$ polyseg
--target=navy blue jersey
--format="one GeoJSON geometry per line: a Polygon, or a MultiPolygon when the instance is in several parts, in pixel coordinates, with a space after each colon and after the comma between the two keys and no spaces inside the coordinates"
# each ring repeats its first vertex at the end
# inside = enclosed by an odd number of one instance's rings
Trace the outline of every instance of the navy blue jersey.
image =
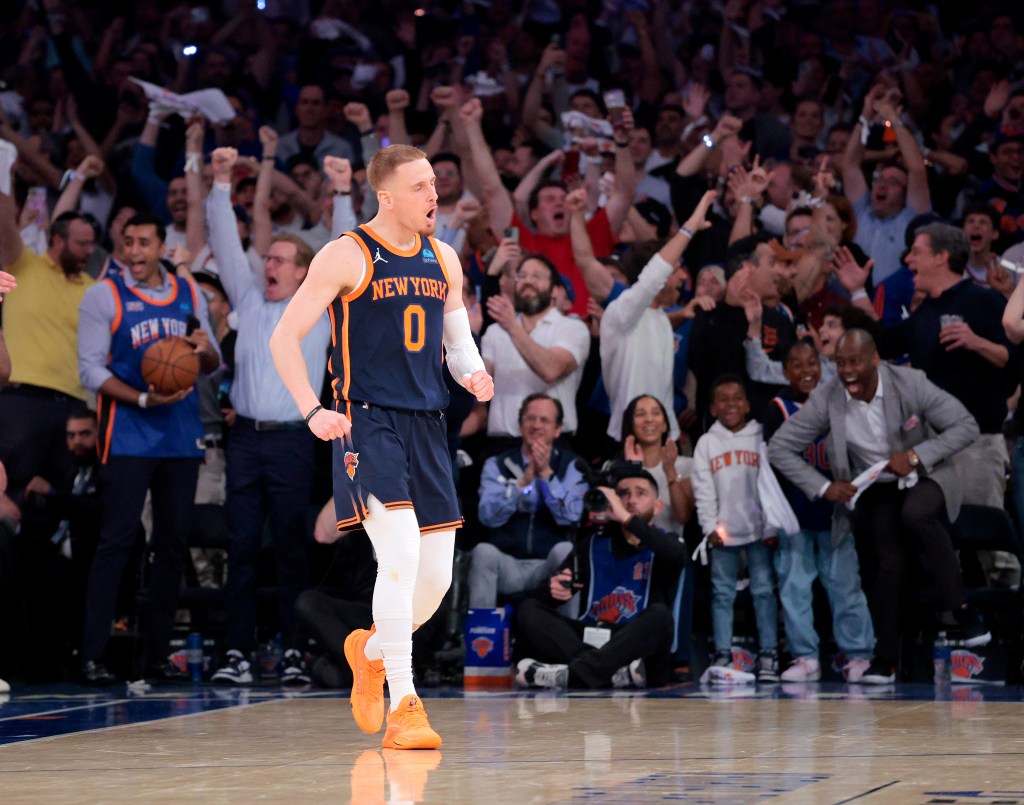
{"type": "Polygon", "coordinates": [[[448,403],[448,393],[442,374],[444,308],[450,286],[449,275],[436,242],[431,238],[422,239],[417,234],[413,248],[405,252],[398,251],[364,225],[342,236],[351,237],[361,246],[366,262],[366,274],[357,288],[333,301],[329,310],[333,329],[333,348],[329,368],[334,378],[332,384],[336,399],[343,402],[367,402],[382,406],[410,410],[444,410],[448,403]]]}

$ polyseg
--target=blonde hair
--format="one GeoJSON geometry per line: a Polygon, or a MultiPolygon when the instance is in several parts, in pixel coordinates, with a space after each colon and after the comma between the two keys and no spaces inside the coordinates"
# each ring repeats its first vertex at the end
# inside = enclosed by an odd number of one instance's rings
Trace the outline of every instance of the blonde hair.
{"type": "Polygon", "coordinates": [[[427,158],[427,153],[413,146],[402,144],[394,144],[377,151],[371,159],[367,167],[367,179],[370,186],[375,192],[381,191],[386,182],[402,164],[427,158]]]}
{"type": "Polygon", "coordinates": [[[271,243],[284,242],[293,244],[296,250],[295,261],[296,265],[307,268],[309,267],[314,257],[314,251],[307,242],[297,235],[288,233],[273,236],[271,243]]]}

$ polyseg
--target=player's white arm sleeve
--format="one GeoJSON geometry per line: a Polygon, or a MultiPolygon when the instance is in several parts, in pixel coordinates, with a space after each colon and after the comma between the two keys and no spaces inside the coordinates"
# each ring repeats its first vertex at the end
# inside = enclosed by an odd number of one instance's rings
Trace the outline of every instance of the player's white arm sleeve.
{"type": "Polygon", "coordinates": [[[446,361],[451,374],[457,382],[463,385],[462,377],[485,369],[484,363],[473,337],[467,311],[464,306],[445,314],[443,321],[443,340],[446,351],[446,361]]]}

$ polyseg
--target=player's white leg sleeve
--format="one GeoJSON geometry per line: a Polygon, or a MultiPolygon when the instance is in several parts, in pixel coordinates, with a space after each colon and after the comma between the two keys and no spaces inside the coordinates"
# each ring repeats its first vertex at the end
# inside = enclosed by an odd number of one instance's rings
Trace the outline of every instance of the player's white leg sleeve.
{"type": "Polygon", "coordinates": [[[464,306],[445,314],[443,321],[443,340],[446,351],[446,362],[453,378],[463,386],[462,377],[485,369],[484,363],[473,337],[467,311],[464,306]]]}
{"type": "Polygon", "coordinates": [[[411,509],[388,510],[372,494],[367,502],[370,515],[363,523],[377,556],[378,568],[373,597],[372,608],[380,651],[383,657],[393,709],[405,695],[414,694],[412,671],[412,644],[413,596],[420,556],[420,538],[419,527],[414,513],[411,509]]]}
{"type": "Polygon", "coordinates": [[[413,595],[413,623],[418,626],[426,623],[440,605],[451,584],[452,578],[456,531],[452,529],[422,536],[420,560],[413,595]]]}

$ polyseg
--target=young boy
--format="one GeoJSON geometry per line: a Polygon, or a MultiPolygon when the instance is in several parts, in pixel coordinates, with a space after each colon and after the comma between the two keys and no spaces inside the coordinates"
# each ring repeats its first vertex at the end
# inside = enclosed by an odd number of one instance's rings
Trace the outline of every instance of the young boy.
{"type": "MultiPolygon", "coordinates": [[[[779,475],[780,484],[801,526],[799,533],[782,538],[775,559],[785,629],[793,662],[780,676],[783,682],[807,682],[820,680],[819,639],[813,625],[812,586],[815,577],[820,578],[828,596],[833,616],[833,632],[838,646],[847,659],[843,674],[848,682],[860,682],[870,663],[874,645],[874,631],[865,596],[860,585],[858,560],[853,540],[849,535],[834,547],[831,540],[832,504],[821,498],[812,501],[788,479],[779,475]]],[[[766,442],[789,417],[798,411],[821,379],[822,369],[817,352],[811,343],[803,341],[795,343],[784,357],[783,366],[790,387],[771,401],[764,415],[764,437],[766,442]]],[[[825,446],[826,434],[821,434],[804,453],[804,461],[831,478],[825,446]]]]}
{"type": "Polygon", "coordinates": [[[733,375],[722,375],[712,383],[710,410],[716,421],[695,447],[692,480],[701,530],[712,549],[712,618],[716,656],[707,676],[715,682],[752,683],[756,677],[732,666],[733,608],[742,553],[746,554],[757,624],[759,643],[757,678],[764,682],[779,682],[777,649],[777,605],[774,590],[772,547],[777,539],[766,532],[764,515],[760,504],[757,487],[763,427],[756,421],[747,422],[750,406],[742,379],[733,375]]]}

